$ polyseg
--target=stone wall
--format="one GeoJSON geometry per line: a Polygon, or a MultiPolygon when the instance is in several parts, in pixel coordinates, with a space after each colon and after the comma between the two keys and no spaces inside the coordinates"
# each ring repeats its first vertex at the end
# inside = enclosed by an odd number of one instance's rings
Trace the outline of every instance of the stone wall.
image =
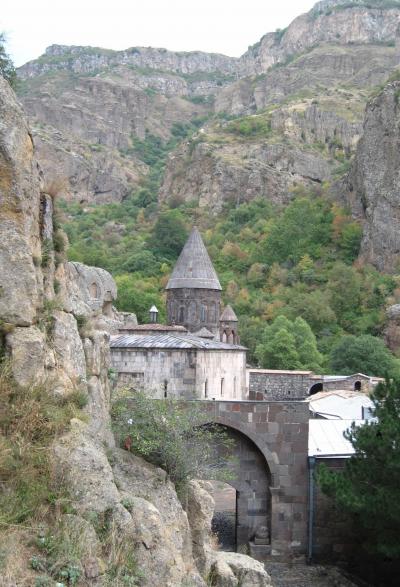
{"type": "Polygon", "coordinates": [[[201,399],[205,398],[216,399],[243,399],[245,395],[245,366],[246,356],[244,351],[218,351],[194,349],[143,349],[111,348],[112,368],[117,372],[117,386],[146,390],[155,398],[163,398],[167,392],[167,397],[190,399],[201,399]]]}
{"type": "Polygon", "coordinates": [[[308,396],[310,387],[314,382],[311,372],[282,372],[269,370],[255,369],[251,369],[247,372],[249,396],[250,399],[275,400],[280,400],[301,399],[308,396]]]}
{"type": "MultiPolygon", "coordinates": [[[[259,402],[246,401],[240,402],[218,401],[220,402],[203,402],[204,408],[209,414],[210,421],[218,423],[244,435],[254,444],[264,457],[268,467],[267,471],[270,481],[271,508],[268,516],[270,527],[270,544],[268,548],[257,548],[252,544],[252,554],[260,558],[270,557],[276,560],[288,560],[305,554],[307,547],[308,475],[307,463],[308,445],[308,426],[309,412],[307,404],[299,401],[259,402]]],[[[258,474],[258,468],[249,460],[247,474],[249,484],[258,474]]],[[[244,526],[251,517],[251,509],[245,515],[244,526]]]]}
{"type": "MultiPolygon", "coordinates": [[[[349,516],[338,508],[333,500],[324,494],[315,482],[314,489],[314,512],[313,535],[313,546],[312,553],[314,561],[332,561],[345,560],[353,550],[357,541],[350,524],[349,516]]],[[[333,471],[341,472],[344,468],[346,459],[336,458],[317,458],[317,466],[323,463],[333,471]]]]}
{"type": "Polygon", "coordinates": [[[332,381],[323,381],[323,391],[345,390],[352,391],[361,391],[367,393],[373,390],[373,386],[369,377],[364,376],[357,374],[350,376],[345,379],[332,381]],[[360,388],[356,390],[356,384],[360,383],[360,388]]]}
{"type": "Polygon", "coordinates": [[[193,333],[204,327],[216,335],[219,335],[220,304],[221,292],[217,290],[199,289],[191,288],[189,289],[171,289],[167,290],[167,310],[168,324],[175,324],[183,326],[193,333]]]}

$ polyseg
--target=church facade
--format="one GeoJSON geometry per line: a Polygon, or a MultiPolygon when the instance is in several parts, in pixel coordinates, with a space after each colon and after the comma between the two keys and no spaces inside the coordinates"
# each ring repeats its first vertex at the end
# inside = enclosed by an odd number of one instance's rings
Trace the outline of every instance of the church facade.
{"type": "Polygon", "coordinates": [[[167,325],[152,323],[131,328],[111,337],[111,349],[112,365],[116,373],[118,387],[144,390],[155,398],[169,397],[187,399],[244,400],[246,396],[246,349],[239,344],[238,321],[233,309],[228,305],[221,314],[221,285],[198,230],[194,227],[180,255],[166,287],[167,297],[167,325]]]}

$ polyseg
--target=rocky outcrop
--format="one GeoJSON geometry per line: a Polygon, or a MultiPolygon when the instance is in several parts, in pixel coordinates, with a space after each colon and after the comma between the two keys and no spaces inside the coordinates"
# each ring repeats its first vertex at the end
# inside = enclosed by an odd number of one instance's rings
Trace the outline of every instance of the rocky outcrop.
{"type": "Polygon", "coordinates": [[[23,78],[41,75],[49,71],[60,70],[69,70],[78,74],[95,72],[110,67],[122,65],[168,71],[184,74],[192,74],[198,72],[222,72],[226,74],[233,73],[236,67],[237,59],[220,54],[206,53],[200,51],[186,52],[173,52],[162,48],[140,47],[133,47],[123,51],[116,51],[92,47],[53,45],[46,49],[45,55],[41,59],[29,62],[19,69],[23,78]]]}
{"type": "Polygon", "coordinates": [[[386,315],[386,323],[384,333],[385,342],[392,352],[398,354],[400,350],[400,304],[395,304],[387,308],[386,315]]]}
{"type": "Polygon", "coordinates": [[[388,84],[380,94],[369,102],[366,110],[363,135],[359,143],[354,163],[342,188],[345,193],[345,198],[354,215],[364,223],[364,230],[360,253],[361,260],[370,263],[380,270],[392,272],[399,269],[400,238],[400,101],[400,82],[393,82],[388,84]]]}
{"type": "Polygon", "coordinates": [[[197,566],[202,572],[203,576],[207,576],[211,584],[215,587],[272,587],[271,579],[261,563],[246,555],[238,553],[218,551],[213,548],[211,537],[211,521],[213,516],[215,504],[211,493],[212,487],[210,483],[202,481],[190,481],[188,495],[188,510],[189,521],[192,533],[193,547],[193,552],[197,566]]]}
{"type": "Polygon", "coordinates": [[[208,209],[215,213],[220,212],[225,203],[235,206],[258,197],[263,196],[275,204],[282,205],[287,204],[293,196],[290,190],[300,183],[311,187],[329,177],[331,167],[327,161],[316,152],[302,150],[287,144],[263,142],[213,144],[202,142],[192,148],[190,144],[183,146],[178,152],[174,152],[169,159],[160,193],[160,201],[189,202],[196,202],[200,207],[208,209]]]}
{"type": "Polygon", "coordinates": [[[292,56],[297,55],[317,45],[328,43],[333,43],[337,45],[394,43],[397,36],[400,19],[400,8],[391,7],[384,9],[376,2],[377,8],[367,6],[375,3],[349,2],[345,0],[330,0],[326,2],[318,2],[309,13],[299,16],[285,30],[269,33],[247,51],[240,59],[240,68],[246,75],[263,73],[275,64],[283,62],[292,56]]]}
{"type": "Polygon", "coordinates": [[[27,124],[22,112],[6,82],[0,77],[0,229],[3,237],[0,248],[0,328],[2,351],[8,353],[15,379],[22,386],[39,385],[64,398],[76,392],[87,398],[84,417],[71,419],[69,430],[54,442],[52,450],[54,468],[67,487],[75,513],[61,516],[56,531],[68,536],[79,552],[78,571],[83,574],[87,585],[100,585],[110,563],[101,544],[100,519],[106,524],[111,546],[120,553],[124,550],[142,573],[141,586],[159,585],[167,587],[179,587],[184,584],[206,587],[194,564],[190,530],[187,517],[170,482],[162,471],[127,453],[116,449],[110,423],[109,348],[109,331],[128,319],[114,311],[112,304],[116,296],[116,286],[110,275],[103,270],[65,262],[59,250],[55,255],[51,197],[40,192],[39,175],[27,124]]]}

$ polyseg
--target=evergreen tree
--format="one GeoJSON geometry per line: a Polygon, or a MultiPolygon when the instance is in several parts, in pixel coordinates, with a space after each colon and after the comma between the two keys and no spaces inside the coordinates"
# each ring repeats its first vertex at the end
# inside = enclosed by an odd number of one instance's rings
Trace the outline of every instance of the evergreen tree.
{"type": "Polygon", "coordinates": [[[333,472],[324,466],[319,468],[317,478],[324,492],[335,498],[338,506],[355,515],[355,522],[359,529],[360,540],[368,551],[400,561],[400,380],[379,384],[372,396],[376,419],[360,427],[353,426],[344,435],[352,444],[355,450],[355,455],[347,461],[344,473],[333,472]]]}
{"type": "Polygon", "coordinates": [[[7,53],[5,47],[5,37],[3,33],[0,33],[0,75],[4,77],[10,84],[12,86],[14,86],[16,81],[16,73],[15,68],[11,59],[7,53]]]}

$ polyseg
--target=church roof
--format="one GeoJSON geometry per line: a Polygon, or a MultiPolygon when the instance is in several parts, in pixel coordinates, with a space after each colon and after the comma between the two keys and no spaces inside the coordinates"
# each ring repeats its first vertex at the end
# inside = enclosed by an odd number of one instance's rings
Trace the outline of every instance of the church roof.
{"type": "Polygon", "coordinates": [[[219,280],[198,229],[194,227],[179,257],[165,289],[196,288],[201,289],[222,290],[219,280]]]}
{"type": "Polygon", "coordinates": [[[159,349],[192,349],[224,351],[246,351],[246,347],[225,343],[218,341],[205,339],[192,334],[178,333],[169,333],[167,334],[161,333],[158,335],[141,335],[137,334],[131,335],[114,335],[110,337],[110,344],[111,348],[159,349]]]}
{"type": "Polygon", "coordinates": [[[234,311],[230,305],[227,305],[224,310],[220,318],[220,321],[228,321],[233,322],[233,321],[237,322],[239,320],[238,319],[234,311]]]}

